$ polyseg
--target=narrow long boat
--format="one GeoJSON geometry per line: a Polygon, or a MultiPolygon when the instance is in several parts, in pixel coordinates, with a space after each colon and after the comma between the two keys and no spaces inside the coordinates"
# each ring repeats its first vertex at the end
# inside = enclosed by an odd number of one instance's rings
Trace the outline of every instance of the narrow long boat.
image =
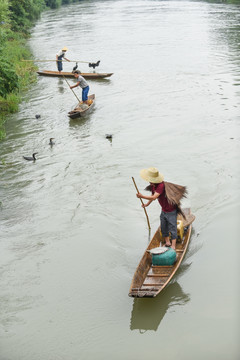
{"type": "Polygon", "coordinates": [[[89,106],[85,108],[83,105],[86,105],[81,102],[71,111],[68,114],[68,115],[71,119],[75,119],[77,118],[86,116],[87,112],[88,114],[92,108],[93,108],[95,100],[95,94],[93,94],[88,96],[88,100],[91,102],[89,106]]]}
{"type": "Polygon", "coordinates": [[[191,212],[189,208],[183,210],[186,217],[186,220],[182,216],[178,216],[179,223],[181,224],[183,232],[181,241],[177,241],[176,248],[177,257],[175,263],[171,266],[156,266],[152,265],[152,257],[149,251],[151,249],[158,247],[162,245],[162,240],[161,233],[159,227],[157,230],[144,253],[144,254],[136,270],[130,287],[129,294],[130,297],[156,297],[167,285],[171,280],[177,271],[183,259],[188,247],[190,239],[192,227],[191,223],[195,220],[195,216],[191,212]]]}
{"type": "MultiPolygon", "coordinates": [[[[71,72],[63,72],[59,73],[58,71],[42,70],[43,71],[37,71],[38,74],[42,76],[59,77],[74,77],[74,74],[71,72]]],[[[81,76],[88,79],[98,79],[105,78],[109,77],[113,75],[113,73],[81,73],[81,76]]]]}

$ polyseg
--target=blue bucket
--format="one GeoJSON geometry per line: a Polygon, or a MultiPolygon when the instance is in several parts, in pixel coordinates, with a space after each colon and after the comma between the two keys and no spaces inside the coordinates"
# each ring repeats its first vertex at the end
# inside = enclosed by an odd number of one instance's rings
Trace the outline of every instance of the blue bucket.
{"type": "Polygon", "coordinates": [[[166,252],[159,254],[152,254],[152,265],[159,266],[171,266],[175,263],[177,255],[176,256],[176,251],[171,248],[169,248],[166,252]]]}

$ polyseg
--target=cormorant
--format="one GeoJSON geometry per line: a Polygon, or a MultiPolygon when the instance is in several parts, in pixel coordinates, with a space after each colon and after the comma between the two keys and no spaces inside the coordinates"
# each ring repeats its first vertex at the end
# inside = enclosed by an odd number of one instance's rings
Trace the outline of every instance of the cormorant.
{"type": "Polygon", "coordinates": [[[38,114],[34,116],[36,117],[34,118],[38,119],[42,116],[38,114]]]}
{"type": "Polygon", "coordinates": [[[23,156],[24,159],[30,161],[35,161],[36,159],[35,155],[38,153],[34,153],[33,152],[32,157],[27,157],[23,156]]]}
{"type": "Polygon", "coordinates": [[[49,145],[53,146],[55,144],[52,140],[55,138],[50,138],[50,140],[49,145]]]}
{"type": "Polygon", "coordinates": [[[112,139],[112,134],[107,134],[104,136],[108,139],[112,139]]]}
{"type": "Polygon", "coordinates": [[[100,62],[100,61],[100,60],[96,62],[98,63],[89,63],[89,67],[93,67],[91,68],[95,69],[95,67],[99,66],[100,62]]]}
{"type": "Polygon", "coordinates": [[[77,69],[78,67],[78,63],[76,61],[76,65],[73,67],[72,71],[78,70],[77,69]]]}

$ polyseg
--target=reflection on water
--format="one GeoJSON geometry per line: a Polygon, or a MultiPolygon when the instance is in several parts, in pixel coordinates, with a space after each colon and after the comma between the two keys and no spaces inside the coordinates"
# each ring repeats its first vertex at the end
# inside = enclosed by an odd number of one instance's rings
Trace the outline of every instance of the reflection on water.
{"type": "Polygon", "coordinates": [[[87,116],[76,118],[78,119],[73,119],[69,118],[69,127],[74,129],[75,127],[77,131],[80,127],[81,127],[85,125],[86,125],[86,124],[89,120],[89,115],[85,115],[87,116]]]}
{"type": "Polygon", "coordinates": [[[63,94],[66,90],[66,85],[63,79],[62,78],[58,78],[58,84],[57,88],[60,94],[63,94]]]}
{"type": "Polygon", "coordinates": [[[160,295],[155,298],[137,299],[136,297],[133,302],[133,306],[130,324],[130,329],[133,330],[139,329],[140,333],[144,332],[148,330],[152,330],[156,331],[161,322],[169,308],[175,306],[183,306],[190,301],[190,295],[185,293],[184,292],[178,282],[174,282],[167,287],[160,295]]]}

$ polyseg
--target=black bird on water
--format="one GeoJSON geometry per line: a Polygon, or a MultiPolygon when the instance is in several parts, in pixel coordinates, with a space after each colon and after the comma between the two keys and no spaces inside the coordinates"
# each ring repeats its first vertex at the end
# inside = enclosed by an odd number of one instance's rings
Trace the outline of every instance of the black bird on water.
{"type": "Polygon", "coordinates": [[[72,72],[76,70],[77,70],[78,66],[78,63],[76,61],[76,65],[73,67],[72,72]]]}
{"type": "Polygon", "coordinates": [[[49,145],[52,146],[56,143],[54,142],[53,141],[54,138],[50,138],[49,145]]]}
{"type": "Polygon", "coordinates": [[[36,120],[37,119],[41,118],[41,115],[37,114],[35,116],[36,120]]]}
{"type": "Polygon", "coordinates": [[[107,134],[105,135],[106,139],[112,139],[113,135],[112,137],[112,134],[107,134]]]}
{"type": "Polygon", "coordinates": [[[34,153],[33,152],[32,157],[27,157],[23,156],[24,159],[30,161],[35,161],[36,159],[35,155],[38,153],[34,153]]]}
{"type": "Polygon", "coordinates": [[[89,67],[93,67],[91,68],[95,69],[95,67],[99,66],[100,62],[100,61],[100,60],[96,62],[98,63],[89,63],[89,67]]]}

